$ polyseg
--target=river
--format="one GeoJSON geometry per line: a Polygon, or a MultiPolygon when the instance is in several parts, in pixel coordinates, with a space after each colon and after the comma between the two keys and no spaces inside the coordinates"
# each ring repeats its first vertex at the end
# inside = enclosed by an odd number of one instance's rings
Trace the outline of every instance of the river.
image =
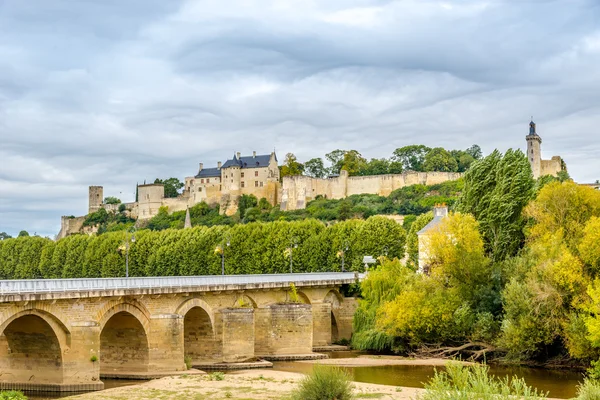
{"type": "MultiPolygon", "coordinates": [[[[549,394],[549,397],[567,399],[575,397],[577,384],[583,379],[582,373],[569,370],[552,370],[536,368],[490,366],[490,372],[497,377],[516,376],[523,378],[527,384],[549,394]]],[[[428,381],[434,375],[434,367],[426,366],[393,365],[391,366],[378,366],[344,367],[351,375],[353,380],[359,382],[411,387],[423,387],[423,383],[428,381]]],[[[309,373],[315,364],[296,362],[275,362],[273,370],[302,373],[309,373]]],[[[108,379],[104,380],[106,389],[120,386],[141,384],[145,381],[137,381],[108,379]]],[[[67,395],[54,395],[50,393],[28,393],[30,400],[47,400],[67,397],[67,395]]],[[[354,351],[330,353],[331,358],[351,358],[362,354],[354,351]]]]}

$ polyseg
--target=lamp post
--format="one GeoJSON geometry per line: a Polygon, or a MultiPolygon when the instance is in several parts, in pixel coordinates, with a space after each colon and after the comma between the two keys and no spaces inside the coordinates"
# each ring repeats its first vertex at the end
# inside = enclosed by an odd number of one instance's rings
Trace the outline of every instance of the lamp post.
{"type": "Polygon", "coordinates": [[[342,272],[345,272],[345,254],[347,250],[348,252],[349,246],[348,241],[344,241],[341,252],[341,256],[342,260],[341,269],[342,272]]]}
{"type": "MultiPolygon", "coordinates": [[[[222,246],[221,253],[221,270],[223,277],[225,274],[225,267],[224,260],[225,246],[222,246]]],[[[229,247],[230,245],[230,240],[228,236],[227,239],[226,246],[229,247]]]]}
{"type": "Polygon", "coordinates": [[[293,273],[293,249],[298,247],[297,240],[297,238],[295,237],[291,239],[290,246],[290,274],[293,273]]]}
{"type": "Polygon", "coordinates": [[[126,278],[130,277],[129,276],[129,253],[130,243],[135,243],[135,231],[131,231],[131,238],[129,235],[129,231],[127,231],[126,236],[125,250],[126,252],[126,278]]]}

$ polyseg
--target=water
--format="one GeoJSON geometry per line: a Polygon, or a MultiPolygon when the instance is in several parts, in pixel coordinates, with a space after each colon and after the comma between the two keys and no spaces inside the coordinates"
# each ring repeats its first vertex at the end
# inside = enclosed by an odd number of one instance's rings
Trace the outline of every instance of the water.
{"type": "MultiPolygon", "coordinates": [[[[490,372],[497,377],[516,376],[523,378],[527,384],[545,392],[549,392],[549,397],[567,399],[575,397],[577,384],[583,379],[583,375],[578,372],[560,370],[551,370],[535,368],[490,366],[490,372]]],[[[434,376],[434,367],[428,366],[417,366],[395,365],[391,366],[343,367],[351,374],[353,380],[359,382],[422,388],[424,383],[434,376]]],[[[315,364],[296,362],[275,362],[273,370],[302,373],[309,373],[315,364]]],[[[128,380],[104,379],[105,388],[109,388],[139,384],[145,382],[138,380],[128,380]]],[[[30,400],[44,400],[61,398],[76,394],[28,393],[30,400]]],[[[329,353],[331,358],[353,358],[366,353],[351,351],[329,353]]]]}
{"type": "MultiPolygon", "coordinates": [[[[517,376],[524,379],[527,384],[534,387],[543,392],[548,392],[548,397],[567,399],[575,397],[577,385],[584,379],[582,373],[562,370],[552,370],[537,368],[491,366],[490,373],[500,378],[517,376]]],[[[430,366],[391,365],[393,366],[344,367],[350,374],[355,382],[359,382],[422,388],[424,383],[433,377],[435,368],[430,366]]],[[[296,362],[275,362],[273,369],[283,371],[307,374],[312,370],[315,364],[296,362]]],[[[352,358],[365,353],[353,352],[331,352],[331,358],[352,358]]],[[[438,371],[444,367],[437,367],[438,371]]]]}

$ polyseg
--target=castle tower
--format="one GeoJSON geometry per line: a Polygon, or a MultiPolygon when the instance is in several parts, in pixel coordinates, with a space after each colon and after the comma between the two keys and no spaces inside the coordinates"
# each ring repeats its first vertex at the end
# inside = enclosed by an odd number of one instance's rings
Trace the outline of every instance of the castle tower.
{"type": "Polygon", "coordinates": [[[532,120],[529,125],[530,126],[529,133],[526,137],[527,145],[527,157],[531,166],[532,171],[534,179],[540,178],[541,174],[541,145],[542,141],[540,136],[536,133],[536,125],[532,120]]]}
{"type": "Polygon", "coordinates": [[[89,193],[88,210],[88,214],[94,213],[100,209],[102,205],[103,201],[103,186],[89,186],[89,193]]]}

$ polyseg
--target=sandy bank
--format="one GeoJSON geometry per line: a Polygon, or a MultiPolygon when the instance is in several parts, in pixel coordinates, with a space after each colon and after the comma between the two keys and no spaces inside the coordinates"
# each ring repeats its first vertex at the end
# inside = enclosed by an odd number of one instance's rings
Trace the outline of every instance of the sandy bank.
{"type": "MultiPolygon", "coordinates": [[[[297,361],[303,363],[318,363],[326,365],[334,365],[348,367],[358,367],[377,366],[398,365],[425,366],[438,366],[443,367],[450,361],[446,359],[431,358],[429,359],[412,359],[399,356],[384,356],[362,355],[356,358],[345,358],[333,359],[315,360],[297,361]]],[[[473,363],[461,362],[466,365],[473,363]]]]}
{"type": "MultiPolygon", "coordinates": [[[[247,370],[225,374],[223,381],[211,380],[211,375],[169,377],[155,380],[134,386],[116,388],[70,397],[68,399],[90,400],[94,399],[125,400],[159,399],[163,400],[204,399],[283,399],[295,388],[298,381],[302,379],[304,375],[295,373],[267,370],[247,370]]],[[[402,399],[412,399],[423,389],[409,388],[402,388],[391,386],[362,383],[354,383],[357,398],[402,399]]]]}

